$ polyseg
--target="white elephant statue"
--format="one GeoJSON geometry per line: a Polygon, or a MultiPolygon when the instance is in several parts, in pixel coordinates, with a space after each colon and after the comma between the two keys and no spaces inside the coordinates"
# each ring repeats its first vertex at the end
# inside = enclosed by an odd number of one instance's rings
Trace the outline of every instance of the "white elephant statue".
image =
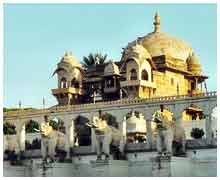
{"type": "Polygon", "coordinates": [[[173,154],[173,145],[177,145],[177,144],[181,146],[181,152],[184,153],[185,153],[185,132],[183,127],[179,125],[174,121],[173,120],[172,113],[171,113],[167,110],[163,109],[163,111],[156,111],[153,116],[153,122],[156,123],[156,145],[158,154],[160,155],[164,153],[164,154],[171,155],[173,154]]]}
{"type": "Polygon", "coordinates": [[[41,142],[41,150],[43,158],[44,159],[45,159],[49,156],[53,161],[55,154],[55,148],[58,148],[60,150],[65,150],[65,134],[61,132],[54,130],[53,129],[50,135],[50,138],[46,138],[42,137],[41,142]]]}
{"type": "Polygon", "coordinates": [[[108,125],[105,119],[98,117],[93,117],[91,122],[87,123],[86,125],[90,127],[94,133],[95,135],[95,139],[96,143],[95,144],[96,146],[97,160],[100,160],[101,158],[101,154],[104,153],[105,155],[106,160],[110,159],[109,158],[110,152],[110,145],[112,142],[112,145],[119,147],[120,152],[123,156],[124,152],[124,144],[123,137],[122,133],[119,130],[112,126],[108,125]]]}

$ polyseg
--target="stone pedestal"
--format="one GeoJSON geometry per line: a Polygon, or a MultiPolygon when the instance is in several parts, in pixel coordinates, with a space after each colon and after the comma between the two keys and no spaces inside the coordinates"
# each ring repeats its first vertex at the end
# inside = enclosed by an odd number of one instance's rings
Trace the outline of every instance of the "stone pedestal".
{"type": "Polygon", "coordinates": [[[171,175],[171,156],[158,156],[151,158],[152,166],[152,176],[155,177],[170,177],[171,175]]]}

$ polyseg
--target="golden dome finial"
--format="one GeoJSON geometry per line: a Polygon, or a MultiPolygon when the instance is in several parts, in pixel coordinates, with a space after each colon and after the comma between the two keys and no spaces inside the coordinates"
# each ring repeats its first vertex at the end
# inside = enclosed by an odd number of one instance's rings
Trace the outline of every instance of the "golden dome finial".
{"type": "Polygon", "coordinates": [[[153,22],[154,26],[154,32],[160,32],[160,17],[158,12],[156,12],[154,18],[154,24],[153,22]]]}

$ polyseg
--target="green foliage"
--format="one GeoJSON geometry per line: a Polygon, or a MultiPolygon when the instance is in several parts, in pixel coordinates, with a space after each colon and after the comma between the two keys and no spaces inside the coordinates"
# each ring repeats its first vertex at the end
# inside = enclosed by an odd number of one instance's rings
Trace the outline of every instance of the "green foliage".
{"type": "Polygon", "coordinates": [[[26,133],[35,133],[37,132],[33,129],[39,129],[39,125],[36,121],[30,120],[28,124],[26,126],[26,133]]]}
{"type": "Polygon", "coordinates": [[[49,123],[50,127],[51,125],[54,130],[58,130],[58,128],[59,124],[56,122],[51,120],[49,123]]]}
{"type": "MultiPolygon", "coordinates": [[[[20,110],[22,109],[19,108],[8,108],[4,107],[3,110],[3,112],[18,111],[20,110]]],[[[21,108],[23,109],[22,110],[27,110],[34,109],[36,108],[21,108]]]]}
{"type": "Polygon", "coordinates": [[[11,135],[16,134],[16,131],[15,126],[10,124],[11,123],[5,122],[7,123],[4,123],[3,127],[3,131],[5,135],[11,135]]]}
{"type": "Polygon", "coordinates": [[[196,138],[194,139],[199,139],[203,137],[205,133],[204,133],[203,129],[195,128],[193,128],[191,132],[191,137],[196,138]]]}
{"type": "Polygon", "coordinates": [[[84,55],[83,59],[83,63],[84,67],[88,68],[88,67],[98,64],[104,64],[107,59],[107,54],[103,55],[101,53],[97,53],[93,54],[91,53],[87,56],[89,57],[85,57],[84,55]]]}

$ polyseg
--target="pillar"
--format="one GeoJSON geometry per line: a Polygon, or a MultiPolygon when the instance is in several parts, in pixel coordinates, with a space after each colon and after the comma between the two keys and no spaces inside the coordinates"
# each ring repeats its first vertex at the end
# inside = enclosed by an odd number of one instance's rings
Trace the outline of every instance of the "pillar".
{"type": "Polygon", "coordinates": [[[208,110],[204,112],[205,118],[205,130],[206,140],[207,144],[211,144],[212,142],[212,133],[211,122],[212,120],[211,115],[211,111],[208,110]]]}
{"type": "Polygon", "coordinates": [[[18,143],[20,151],[25,151],[25,123],[23,124],[24,123],[20,124],[19,124],[17,128],[16,126],[17,132],[18,143]]]}
{"type": "Polygon", "coordinates": [[[114,82],[114,87],[116,87],[116,78],[117,77],[113,76],[114,82]]]}
{"type": "Polygon", "coordinates": [[[147,134],[146,133],[147,141],[148,146],[149,144],[149,146],[151,150],[153,146],[153,142],[152,131],[151,120],[147,119],[149,120],[146,120],[147,134]]]}
{"type": "Polygon", "coordinates": [[[67,157],[70,158],[70,148],[73,148],[74,144],[74,124],[73,120],[66,120],[65,123],[66,132],[65,136],[66,142],[65,149],[67,153],[67,157]]]}
{"type": "Polygon", "coordinates": [[[147,131],[146,134],[148,147],[151,149],[153,148],[153,139],[152,124],[152,117],[154,112],[156,112],[156,109],[147,108],[147,107],[143,109],[142,114],[144,115],[146,122],[146,127],[147,131]]]}
{"type": "MultiPolygon", "coordinates": [[[[93,152],[97,151],[96,150],[96,136],[93,128],[91,128],[91,147],[93,152]]],[[[98,113],[90,113],[89,118],[88,116],[89,120],[93,121],[93,118],[95,118],[99,116],[98,113]]]]}
{"type": "Polygon", "coordinates": [[[122,122],[122,129],[123,139],[126,144],[127,136],[127,131],[126,127],[127,129],[126,124],[126,118],[125,116],[122,122]]]}

